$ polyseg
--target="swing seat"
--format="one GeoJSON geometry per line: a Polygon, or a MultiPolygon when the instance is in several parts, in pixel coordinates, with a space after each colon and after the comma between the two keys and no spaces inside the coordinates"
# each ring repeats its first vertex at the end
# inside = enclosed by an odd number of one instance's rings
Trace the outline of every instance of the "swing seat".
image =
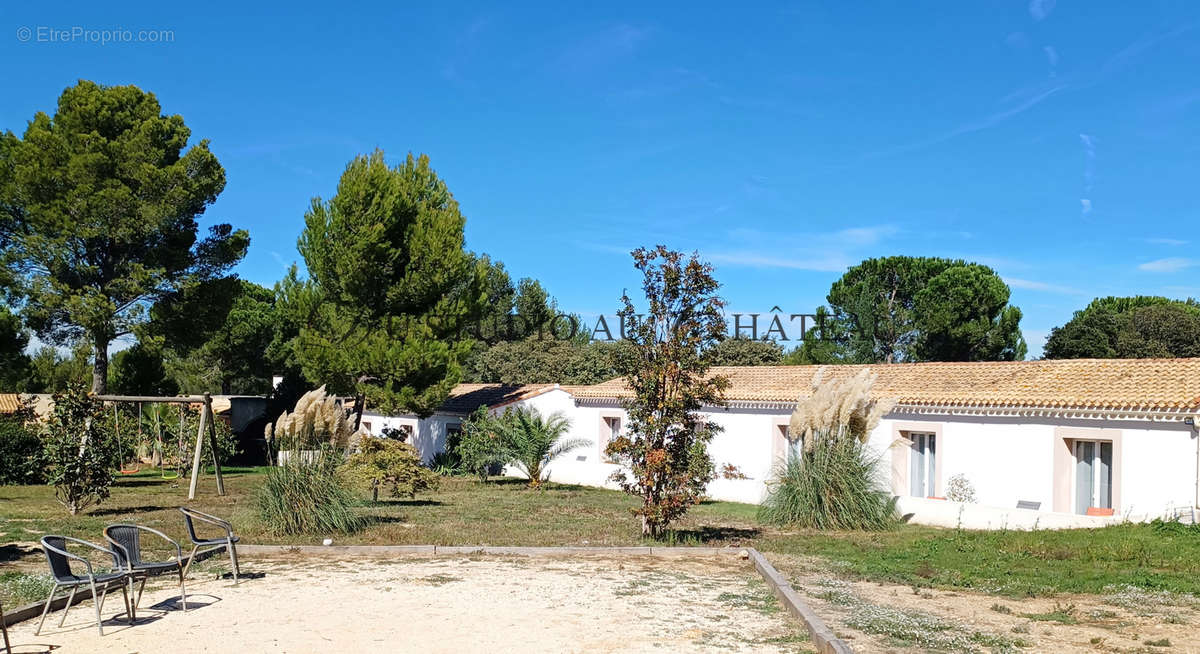
{"type": "Polygon", "coordinates": [[[176,471],[168,471],[164,470],[161,474],[161,479],[167,480],[171,480],[179,478],[179,473],[176,471]]]}
{"type": "Polygon", "coordinates": [[[118,471],[123,475],[128,475],[137,474],[140,470],[140,466],[136,466],[132,468],[122,468],[118,471]]]}

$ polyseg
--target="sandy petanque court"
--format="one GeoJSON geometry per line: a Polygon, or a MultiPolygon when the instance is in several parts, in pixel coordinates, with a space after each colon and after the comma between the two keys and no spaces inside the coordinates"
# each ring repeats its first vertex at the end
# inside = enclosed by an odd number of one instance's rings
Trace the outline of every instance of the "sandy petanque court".
{"type": "Polygon", "coordinates": [[[235,587],[220,566],[208,561],[189,581],[189,610],[186,614],[177,607],[178,589],[163,578],[152,580],[141,603],[136,626],[126,624],[119,592],[111,595],[104,604],[105,636],[97,635],[90,600],[70,610],[65,627],[57,628],[60,611],[51,614],[41,635],[35,637],[36,619],[15,625],[9,631],[16,653],[53,650],[56,654],[108,652],[174,653],[207,652],[676,652],[812,652],[802,627],[791,621],[748,562],[732,557],[536,557],[489,555],[368,557],[333,560],[312,556],[291,555],[247,560],[242,571],[251,577],[235,587]]]}

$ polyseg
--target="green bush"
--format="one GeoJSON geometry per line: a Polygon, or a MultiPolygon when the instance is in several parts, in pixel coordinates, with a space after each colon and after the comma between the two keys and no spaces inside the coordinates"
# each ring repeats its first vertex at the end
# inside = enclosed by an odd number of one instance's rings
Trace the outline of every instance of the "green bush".
{"type": "Polygon", "coordinates": [[[54,409],[43,429],[44,454],[47,465],[47,481],[56,487],[56,498],[73,515],[90,505],[99,503],[109,496],[114,473],[113,462],[118,458],[111,426],[100,403],[93,401],[82,383],[73,383],[66,392],[54,394],[54,409]]]}
{"type": "Polygon", "coordinates": [[[364,520],[353,511],[356,501],[353,493],[338,475],[336,463],[339,456],[323,456],[312,462],[304,462],[298,457],[289,458],[285,464],[269,469],[264,482],[256,491],[255,502],[259,519],[265,528],[273,534],[282,535],[352,533],[364,526],[364,520]]]}
{"type": "Polygon", "coordinates": [[[416,493],[436,489],[439,477],[431,470],[422,466],[419,452],[412,446],[398,440],[366,437],[359,441],[358,448],[339,469],[342,475],[352,484],[371,491],[373,501],[378,501],[379,487],[388,487],[391,497],[414,497],[416,493]]]}
{"type": "Polygon", "coordinates": [[[0,485],[36,484],[45,483],[45,474],[43,463],[42,443],[35,430],[26,425],[22,417],[0,417],[0,485]]]}
{"type": "Polygon", "coordinates": [[[499,419],[488,414],[486,407],[482,407],[462,424],[461,434],[455,443],[447,443],[447,452],[458,461],[457,468],[467,473],[475,475],[485,482],[488,476],[508,462],[509,456],[501,437],[499,427],[499,419]]]}
{"type": "Polygon", "coordinates": [[[817,438],[800,456],[792,456],[778,466],[775,479],[768,484],[768,494],[759,510],[759,519],[771,524],[822,529],[863,530],[880,530],[893,528],[899,524],[894,499],[883,490],[876,471],[877,460],[859,440],[817,438]]]}

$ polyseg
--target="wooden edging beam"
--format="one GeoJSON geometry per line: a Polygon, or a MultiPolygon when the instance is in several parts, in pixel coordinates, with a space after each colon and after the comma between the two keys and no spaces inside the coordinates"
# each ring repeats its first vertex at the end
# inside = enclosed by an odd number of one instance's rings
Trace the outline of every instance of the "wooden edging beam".
{"type": "Polygon", "coordinates": [[[400,554],[463,554],[540,556],[585,555],[632,555],[670,557],[681,557],[701,555],[731,555],[749,559],[774,595],[794,618],[803,624],[819,654],[853,654],[850,646],[836,636],[823,621],[803,600],[783,575],[755,548],[675,547],[532,547],[476,546],[398,545],[369,546],[349,545],[241,545],[238,552],[248,556],[296,553],[300,554],[380,556],[400,554]]]}

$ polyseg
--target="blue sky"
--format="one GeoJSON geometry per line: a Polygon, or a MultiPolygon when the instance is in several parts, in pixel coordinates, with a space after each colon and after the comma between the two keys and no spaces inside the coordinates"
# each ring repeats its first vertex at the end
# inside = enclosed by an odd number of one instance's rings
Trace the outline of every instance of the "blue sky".
{"type": "Polygon", "coordinates": [[[823,302],[829,286],[845,268],[867,257],[896,254],[960,257],[992,266],[1009,282],[1035,357],[1047,332],[1096,295],[1151,294],[1200,296],[1195,232],[1200,155],[1200,4],[1028,2],[759,4],[661,3],[582,7],[574,3],[431,6],[397,2],[257,8],[253,3],[95,3],[87,7],[34,3],[5,6],[0,56],[6,64],[0,127],[20,132],[36,111],[52,111],[60,91],[80,77],[106,84],[135,84],[157,94],[166,112],[182,114],[196,138],[207,138],[227,171],[228,187],[204,218],[250,229],[252,250],[238,272],[250,280],[271,285],[298,256],[294,245],[312,196],[330,197],[346,162],[378,146],[396,161],[410,151],[428,153],[467,215],[467,247],[502,260],[513,275],[538,277],[569,311],[612,314],[623,288],[638,286],[627,251],[656,243],[699,251],[715,264],[733,310],[806,312],[823,302]],[[172,31],[170,43],[39,42],[38,28],[73,29],[172,31]]]}

